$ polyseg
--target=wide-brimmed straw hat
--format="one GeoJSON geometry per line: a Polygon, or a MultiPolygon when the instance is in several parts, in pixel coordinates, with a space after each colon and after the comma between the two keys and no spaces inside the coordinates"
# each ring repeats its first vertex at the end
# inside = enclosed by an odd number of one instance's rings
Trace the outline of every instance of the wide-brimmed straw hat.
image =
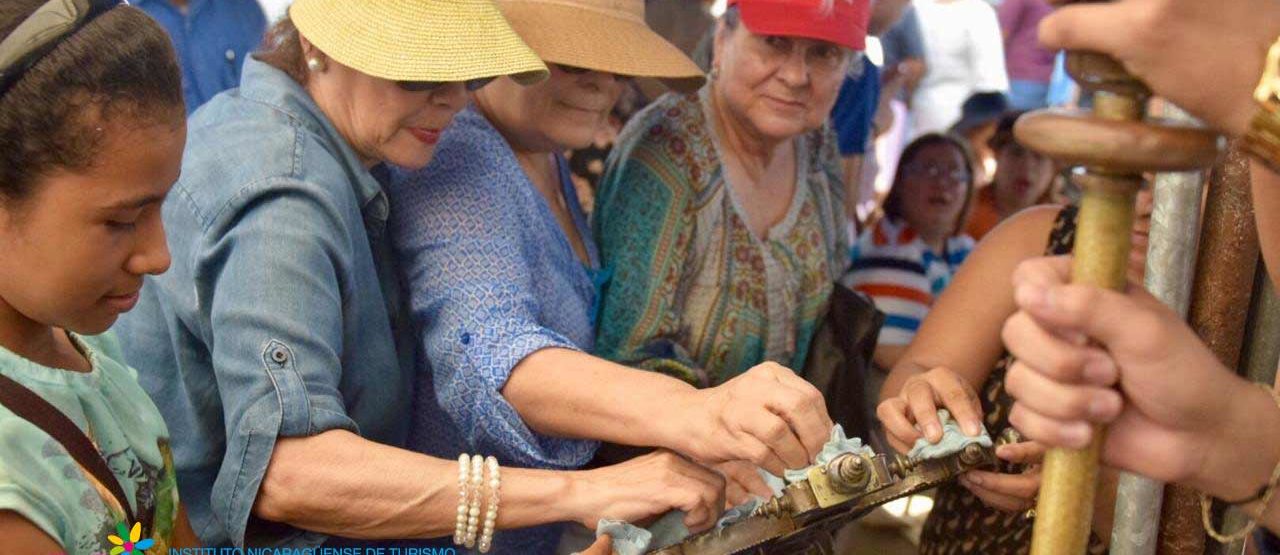
{"type": "Polygon", "coordinates": [[[651,77],[661,79],[668,87],[685,92],[698,89],[706,81],[702,70],[679,49],[650,29],[645,22],[645,0],[497,0],[498,7],[523,40],[546,62],[634,77],[651,77]]]}
{"type": "Polygon", "coordinates": [[[289,15],[301,34],[325,54],[338,62],[371,76],[398,81],[453,82],[507,75],[525,84],[541,81],[549,72],[536,54],[522,41],[490,0],[296,0],[289,9],[289,15]]]}

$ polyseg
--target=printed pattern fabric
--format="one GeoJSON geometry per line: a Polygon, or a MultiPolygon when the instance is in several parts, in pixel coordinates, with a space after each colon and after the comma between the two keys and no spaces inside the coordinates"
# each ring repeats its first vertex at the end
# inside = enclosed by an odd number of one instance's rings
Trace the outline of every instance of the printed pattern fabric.
{"type": "Polygon", "coordinates": [[[792,368],[802,368],[815,329],[829,302],[833,280],[847,268],[847,242],[839,161],[834,137],[827,128],[796,138],[797,168],[796,190],[787,215],[761,239],[750,231],[725,180],[713,127],[707,117],[708,87],[699,95],[665,95],[632,119],[618,140],[598,195],[594,223],[604,265],[614,276],[604,292],[596,344],[597,354],[623,364],[666,373],[701,387],[717,385],[760,363],[770,360],[792,368]]]}
{"type": "MultiPolygon", "coordinates": [[[[590,351],[594,338],[593,321],[598,285],[604,278],[585,217],[577,201],[565,159],[556,155],[562,195],[587,252],[588,264],[579,259],[548,204],[520,166],[509,144],[474,106],[460,113],[442,138],[431,165],[419,171],[395,171],[389,191],[392,207],[389,230],[405,283],[418,340],[410,449],[450,460],[463,453],[495,455],[504,466],[574,470],[589,461],[598,442],[547,436],[530,430],[501,392],[516,366],[531,353],[548,348],[590,351]]],[[[495,553],[546,553],[556,546],[563,526],[555,524],[497,533],[493,545],[495,553]]]]}
{"type": "MultiPolygon", "coordinates": [[[[111,335],[73,338],[88,356],[94,368],[87,373],[47,368],[0,348],[0,372],[38,394],[87,433],[140,515],[150,515],[151,528],[143,539],[152,540],[147,555],[167,555],[176,524],[179,496],[167,429],[156,407],[138,384],[134,371],[122,364],[118,346],[111,335]]],[[[121,524],[129,531],[134,523],[125,523],[125,512],[108,488],[77,463],[64,447],[41,429],[0,406],[0,492],[0,510],[14,511],[59,543],[68,555],[97,555],[109,553],[115,545],[108,536],[119,536],[121,524]]]]}

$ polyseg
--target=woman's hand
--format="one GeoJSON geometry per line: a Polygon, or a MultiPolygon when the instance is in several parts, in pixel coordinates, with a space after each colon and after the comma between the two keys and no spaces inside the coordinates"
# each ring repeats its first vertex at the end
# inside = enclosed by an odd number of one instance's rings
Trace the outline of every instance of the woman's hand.
{"type": "Polygon", "coordinates": [[[1209,124],[1232,134],[1243,134],[1257,109],[1252,99],[1252,93],[1261,76],[1268,47],[1280,36],[1280,4],[1272,0],[1122,0],[1116,2],[1070,5],[1060,8],[1041,22],[1039,32],[1040,41],[1051,49],[1087,50],[1108,54],[1121,62],[1127,69],[1147,83],[1155,92],[1205,120],[1209,124]],[[1202,86],[1205,75],[1213,75],[1214,87],[1202,86]]]}
{"type": "Polygon", "coordinates": [[[1008,462],[1027,466],[1026,471],[1018,474],[1012,474],[973,470],[960,476],[959,483],[989,506],[1003,511],[1016,512],[1024,511],[1034,507],[1039,489],[1041,472],[1040,465],[1047,447],[1034,441],[999,446],[996,450],[997,457],[1008,462]]]}
{"type": "Polygon", "coordinates": [[[892,447],[902,453],[908,452],[916,441],[923,437],[933,443],[940,441],[943,435],[942,425],[937,416],[938,407],[948,409],[965,434],[971,436],[980,435],[982,427],[982,409],[974,387],[960,375],[943,366],[907,379],[897,396],[883,401],[877,408],[877,415],[883,424],[892,447]]]}
{"type": "Polygon", "coordinates": [[[578,522],[590,529],[595,530],[600,519],[615,519],[633,523],[652,517],[659,516],[673,509],[685,512],[684,524],[694,533],[710,528],[721,514],[724,506],[725,480],[718,474],[669,451],[658,451],[613,466],[571,473],[572,484],[568,501],[578,522]]]}
{"type": "Polygon", "coordinates": [[[739,505],[749,500],[753,496],[759,496],[767,499],[773,497],[773,491],[760,474],[756,465],[746,461],[730,461],[714,465],[713,469],[726,479],[725,504],[726,509],[739,505]]]}
{"type": "Polygon", "coordinates": [[[673,401],[673,413],[667,418],[677,429],[680,440],[679,451],[701,462],[712,464],[728,461],[749,461],[780,477],[786,469],[798,469],[810,465],[829,439],[833,424],[826,410],[825,400],[816,388],[787,368],[774,363],[763,363],[717,387],[694,391],[684,399],[673,401]]]}

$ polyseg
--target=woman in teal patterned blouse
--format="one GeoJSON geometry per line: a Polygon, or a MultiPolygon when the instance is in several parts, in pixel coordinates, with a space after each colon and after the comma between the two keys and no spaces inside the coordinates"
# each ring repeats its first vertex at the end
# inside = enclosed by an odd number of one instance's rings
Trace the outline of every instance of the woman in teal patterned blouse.
{"type": "Polygon", "coordinates": [[[615,273],[603,296],[596,347],[598,354],[621,363],[674,375],[701,387],[715,386],[764,361],[801,369],[817,324],[825,314],[834,281],[847,269],[849,241],[842,201],[840,162],[834,138],[824,126],[848,66],[863,46],[868,3],[864,0],[766,2],[735,0],[717,27],[712,79],[697,95],[666,95],[633,119],[621,136],[598,194],[595,227],[604,264],[615,273]]]}

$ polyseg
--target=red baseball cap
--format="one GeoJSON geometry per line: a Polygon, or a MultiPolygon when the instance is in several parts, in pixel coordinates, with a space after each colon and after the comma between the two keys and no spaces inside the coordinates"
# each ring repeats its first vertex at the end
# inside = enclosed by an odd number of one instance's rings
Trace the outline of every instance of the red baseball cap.
{"type": "Polygon", "coordinates": [[[743,22],[752,33],[763,35],[774,35],[807,38],[826,41],[856,50],[864,50],[870,10],[870,0],[826,0],[832,4],[829,9],[823,10],[824,0],[728,0],[728,6],[737,6],[743,22]]]}

